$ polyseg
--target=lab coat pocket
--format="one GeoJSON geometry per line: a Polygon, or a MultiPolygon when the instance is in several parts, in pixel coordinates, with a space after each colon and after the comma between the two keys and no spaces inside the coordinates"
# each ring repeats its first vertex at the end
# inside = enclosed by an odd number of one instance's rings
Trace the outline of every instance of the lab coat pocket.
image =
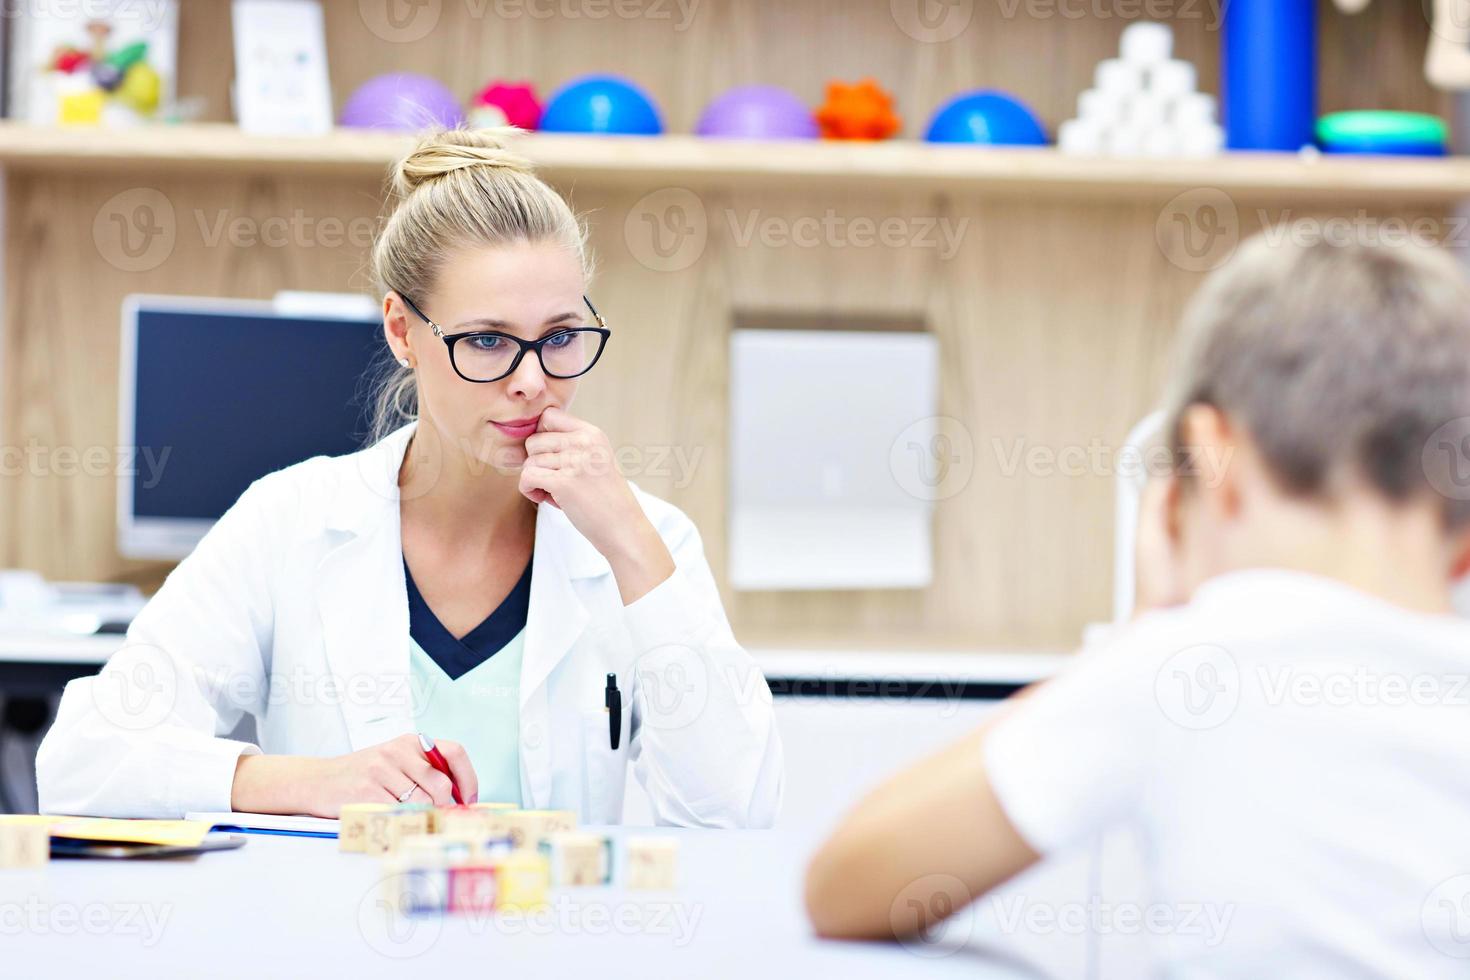
{"type": "Polygon", "coordinates": [[[609,714],[604,710],[582,714],[582,726],[587,805],[584,819],[591,823],[620,823],[622,819],[629,741],[630,707],[625,704],[621,712],[618,748],[613,750],[610,743],[609,714]]]}

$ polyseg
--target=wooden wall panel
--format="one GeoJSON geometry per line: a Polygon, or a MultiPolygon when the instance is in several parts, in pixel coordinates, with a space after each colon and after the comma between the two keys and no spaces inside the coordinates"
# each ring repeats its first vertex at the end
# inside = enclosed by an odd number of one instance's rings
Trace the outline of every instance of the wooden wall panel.
{"type": "MultiPolygon", "coordinates": [[[[1106,615],[1111,585],[1111,456],[1073,476],[1051,471],[1034,452],[1112,453],[1157,393],[1174,324],[1200,273],[1171,264],[1157,243],[1160,203],[1037,202],[893,195],[800,197],[776,193],[708,192],[691,200],[702,212],[705,241],[681,269],[659,269],[638,234],[652,197],[635,191],[600,193],[582,187],[574,200],[591,217],[601,269],[593,293],[615,329],[615,340],[599,370],[585,382],[577,407],[632,452],[638,482],[684,506],[701,526],[717,571],[725,559],[727,355],[730,326],[741,313],[919,316],[943,340],[942,414],[959,420],[970,441],[965,489],[935,504],[937,583],[919,592],[759,593],[728,596],[736,622],[753,636],[808,640],[861,637],[866,642],[1048,646],[1067,644],[1084,622],[1106,615]],[[903,247],[855,246],[843,230],[856,220],[904,219],[919,234],[933,220],[964,229],[952,256],[914,239],[903,247]],[[747,234],[754,218],[781,229],[824,219],[836,229],[817,246],[769,244],[747,234]],[[693,465],[691,480],[669,460],[673,452],[693,465]]],[[[280,289],[362,289],[366,284],[361,247],[379,209],[372,186],[246,178],[170,181],[166,194],[176,238],[156,267],[134,272],[94,238],[94,219],[117,197],[140,189],[119,179],[12,177],[8,234],[6,445],[83,453],[116,445],[118,303],[131,291],[262,297],[280,289]],[[228,229],[264,235],[284,219],[298,227],[289,245],[264,240],[232,248],[228,229]],[[346,241],[320,231],[333,218],[349,231],[346,241]]],[[[73,466],[0,479],[4,500],[0,564],[38,568],[54,578],[128,578],[155,585],[167,567],[121,560],[113,550],[114,471],[78,474],[73,466]]],[[[1242,201],[1239,226],[1249,232],[1262,218],[1242,201]]],[[[892,381],[855,379],[854,399],[868,386],[892,381]]]]}
{"type": "Polygon", "coordinates": [[[8,459],[1,476],[0,565],[35,567],[54,577],[100,578],[157,572],[119,559],[113,549],[114,468],[80,467],[54,458],[55,449],[83,454],[116,450],[120,303],[127,294],[140,292],[266,298],[281,289],[363,289],[364,250],[321,222],[333,219],[352,226],[359,242],[369,241],[380,201],[374,187],[251,179],[171,179],[167,183],[116,178],[12,176],[8,182],[4,412],[6,448],[38,445],[23,476],[8,459]],[[129,223],[128,237],[139,250],[129,257],[112,219],[129,223]],[[164,230],[150,239],[134,220],[164,230]],[[232,247],[231,240],[256,242],[244,248],[232,247]]]}
{"type": "MultiPolygon", "coordinates": [[[[644,460],[638,482],[684,506],[700,526],[718,575],[725,558],[728,333],[737,316],[757,314],[859,314],[923,320],[942,340],[942,414],[959,420],[972,445],[965,489],[935,505],[937,585],[922,591],[726,595],[741,634],[765,642],[1056,647],[1073,643],[1082,624],[1108,615],[1110,591],[1112,481],[1107,464],[1075,476],[1008,470],[1014,452],[1115,448],[1158,391],[1175,322],[1201,271],[1169,261],[1155,236],[1173,227],[1163,201],[1021,200],[952,195],[644,187],[616,190],[584,185],[563,188],[590,220],[602,271],[592,291],[616,338],[576,406],[644,460]],[[843,228],[857,219],[964,225],[954,254],[920,244],[860,246],[826,232],[816,247],[746,238],[753,220],[785,229],[829,215],[843,228]],[[664,221],[671,200],[695,218],[700,244],[671,263],[650,251],[647,220],[664,221]],[[695,466],[687,483],[666,459],[673,451],[695,466]]],[[[279,289],[365,289],[365,243],[380,208],[379,182],[241,175],[140,178],[39,174],[8,177],[2,448],[50,455],[37,474],[0,468],[0,566],[31,567],[57,578],[129,579],[156,586],[169,566],[121,560],[114,551],[114,471],[70,473],[54,451],[115,451],[119,302],[132,291],[264,298],[279,289]],[[148,194],[173,231],[172,248],[142,269],[105,234],[112,213],[131,216],[148,194]],[[229,228],[259,233],[287,222],[287,242],[230,245],[229,228]]],[[[687,32],[661,22],[477,17],[481,5],[445,0],[435,29],[416,42],[390,42],[374,34],[358,3],[327,3],[334,83],[339,100],[368,74],[395,69],[431,71],[465,92],[491,74],[528,76],[545,89],[584,69],[624,69],[658,93],[673,129],[687,129],[712,93],[745,81],[779,81],[816,101],[824,78],[875,74],[898,92],[913,133],[942,95],[974,84],[1007,86],[1033,102],[1052,125],[1068,115],[1096,60],[1112,52],[1125,20],[1003,17],[1007,5],[974,4],[972,23],[953,41],[921,44],[899,30],[888,2],[704,2],[687,32]]],[[[1406,4],[1381,2],[1356,22],[1343,21],[1324,0],[1324,104],[1433,108],[1441,99],[1416,80],[1426,30],[1406,4]]],[[[185,6],[181,88],[206,98],[211,118],[226,118],[228,3],[192,0],[185,6]]],[[[1219,40],[1210,20],[1180,20],[1178,49],[1214,78],[1219,40]]],[[[1240,201],[1239,232],[1284,217],[1288,203],[1240,201]]]]}

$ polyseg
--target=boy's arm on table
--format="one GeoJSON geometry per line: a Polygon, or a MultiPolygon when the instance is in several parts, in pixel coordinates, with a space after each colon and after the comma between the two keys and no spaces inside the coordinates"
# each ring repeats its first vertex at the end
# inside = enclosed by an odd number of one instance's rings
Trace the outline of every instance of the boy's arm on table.
{"type": "Polygon", "coordinates": [[[957,910],[1037,861],[1040,855],[1020,836],[1003,810],[986,774],[984,743],[996,723],[993,719],[971,734],[883,784],[855,808],[810,863],[806,883],[807,911],[818,933],[835,938],[889,939],[915,932],[932,924],[932,909],[957,910]]]}

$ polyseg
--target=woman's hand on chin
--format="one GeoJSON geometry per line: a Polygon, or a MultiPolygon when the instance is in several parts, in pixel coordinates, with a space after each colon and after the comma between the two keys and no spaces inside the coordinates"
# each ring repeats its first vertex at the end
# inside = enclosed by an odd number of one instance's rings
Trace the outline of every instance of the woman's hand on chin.
{"type": "Polygon", "coordinates": [[[549,408],[542,413],[538,431],[526,439],[527,460],[521,471],[520,491],[535,503],[547,502],[563,511],[576,529],[610,562],[625,605],[630,604],[667,579],[675,569],[673,558],[638,503],[627,480],[619,473],[611,444],[603,431],[561,409],[549,408]]]}

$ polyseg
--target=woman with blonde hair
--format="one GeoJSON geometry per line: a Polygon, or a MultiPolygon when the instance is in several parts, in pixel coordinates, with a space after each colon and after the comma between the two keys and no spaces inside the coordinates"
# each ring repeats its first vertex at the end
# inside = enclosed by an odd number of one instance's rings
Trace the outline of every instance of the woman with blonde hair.
{"type": "Polygon", "coordinates": [[[648,792],[659,823],[719,827],[770,826],[780,803],[783,758],[765,680],[732,635],[695,527],[678,509],[633,487],[616,470],[608,437],[570,410],[581,378],[596,365],[613,332],[586,295],[590,269],[583,228],[564,200],[503,145],[506,132],[454,130],[425,137],[394,169],[392,208],[371,254],[393,369],[380,388],[372,442],[359,453],[307,460],[256,480],[171,575],[129,629],[126,645],[98,676],[71,683],[37,760],[43,811],[146,817],[229,810],[333,816],[351,802],[490,800],[578,811],[587,822],[620,822],[628,765],[648,792]],[[417,732],[437,738],[453,778],[429,766],[417,732]],[[226,739],[246,713],[255,717],[259,745],[226,739]]]}

